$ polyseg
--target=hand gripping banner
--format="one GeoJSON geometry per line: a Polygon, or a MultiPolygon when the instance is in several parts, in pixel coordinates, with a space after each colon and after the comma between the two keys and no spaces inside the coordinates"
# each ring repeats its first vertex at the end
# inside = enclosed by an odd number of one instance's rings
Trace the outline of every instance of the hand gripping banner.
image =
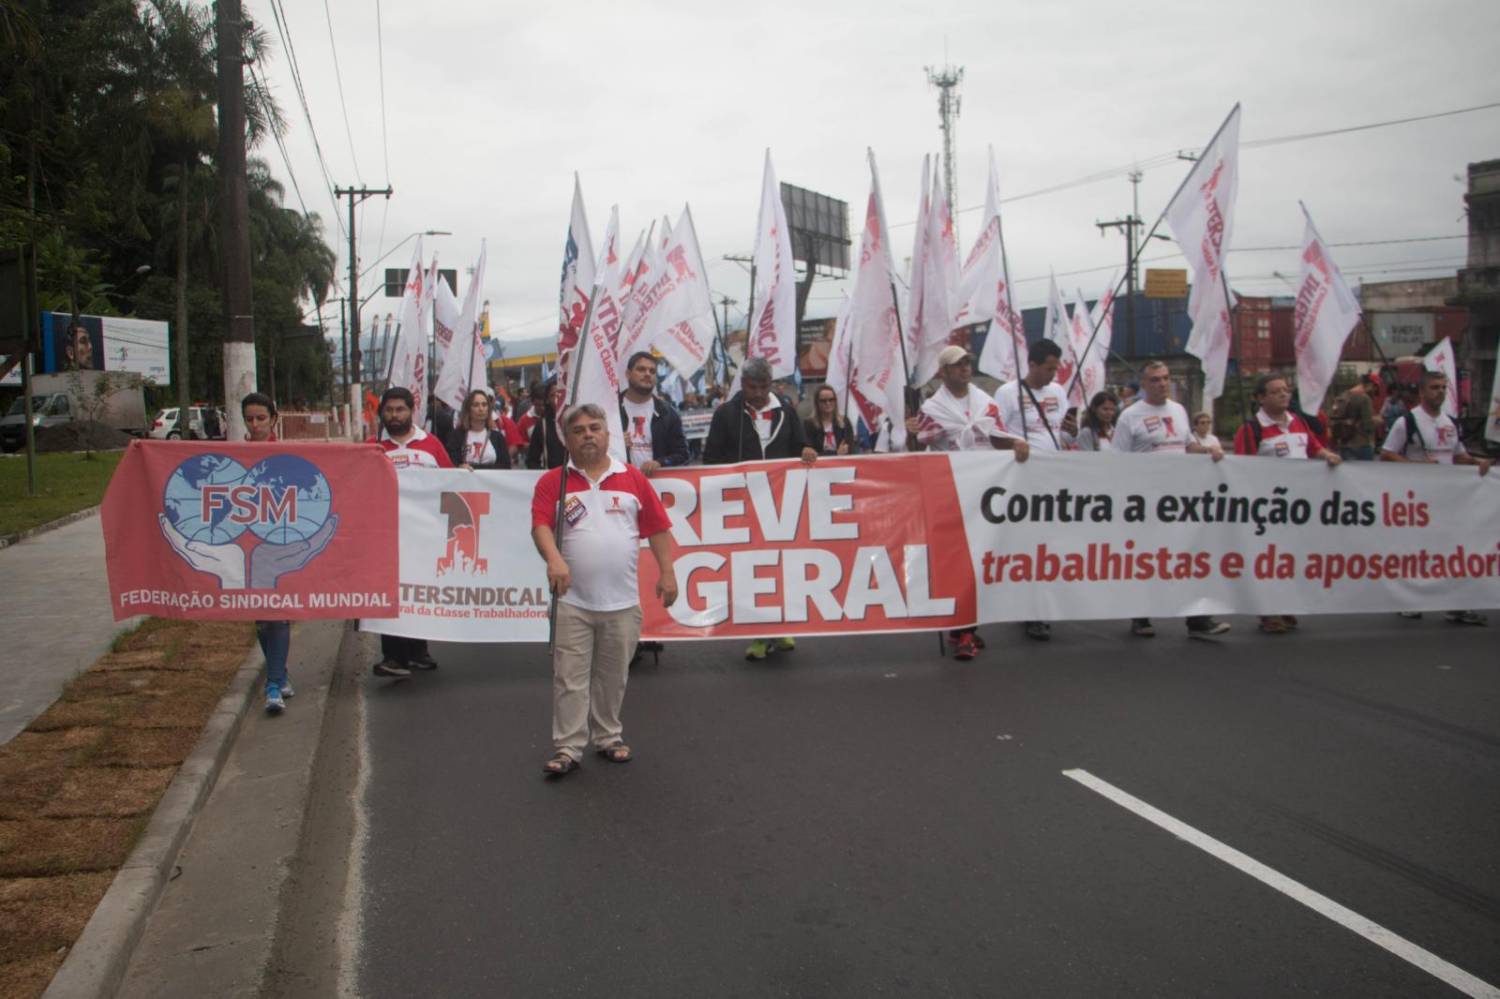
{"type": "Polygon", "coordinates": [[[199,619],[299,619],[391,616],[397,608],[397,474],[378,448],[369,445],[133,441],[109,485],[101,510],[114,617],[118,620],[137,614],[199,619]]]}

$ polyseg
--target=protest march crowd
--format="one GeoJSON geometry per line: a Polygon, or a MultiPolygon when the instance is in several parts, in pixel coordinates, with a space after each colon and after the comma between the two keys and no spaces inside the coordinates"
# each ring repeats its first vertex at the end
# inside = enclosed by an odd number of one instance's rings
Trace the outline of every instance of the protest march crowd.
{"type": "MultiPolygon", "coordinates": [[[[378,431],[372,439],[397,469],[458,468],[489,472],[522,467],[561,471],[538,479],[532,501],[532,537],[555,596],[553,745],[545,773],[558,777],[576,770],[588,745],[615,764],[631,760],[620,719],[629,668],[655,643],[642,643],[637,567],[642,540],[657,563],[656,597],[667,607],[678,597],[669,520],[650,478],[662,468],[775,460],[812,466],[820,459],[889,446],[839,412],[837,394],[825,383],[812,392],[809,416],[801,416],[792,385],[774,381],[767,361],[751,356],[740,367],[737,390],[715,408],[701,449],[689,446],[678,409],[657,391],[658,359],[642,350],[628,359],[617,411],[625,440],[611,443],[605,411],[595,404],[565,405],[554,384],[545,382],[507,406],[505,394],[476,388],[450,420],[433,413],[431,432],[418,425],[410,391],[392,386],[380,399],[378,431]]],[[[1062,349],[1044,338],[1028,346],[1024,374],[990,395],[973,382],[974,357],[953,344],[940,350],[931,389],[914,397],[904,424],[906,451],[1008,451],[1021,463],[1034,451],[1181,453],[1219,462],[1226,454],[1339,463],[1346,460],[1472,465],[1484,476],[1491,462],[1466,451],[1455,421],[1442,410],[1448,386],[1444,374],[1426,370],[1417,385],[1402,386],[1379,414],[1372,405],[1380,380],[1368,375],[1335,401],[1336,417],[1298,410],[1290,376],[1263,375],[1254,387],[1255,409],[1226,448],[1213,431],[1211,413],[1191,414],[1174,398],[1167,365],[1145,363],[1136,382],[1096,393],[1085,406],[1068,406],[1068,387],[1057,380],[1062,349]]],[[[293,690],[286,674],[289,622],[260,622],[258,631],[267,662],[266,709],[279,714],[293,690]]],[[[384,634],[374,675],[399,679],[438,667],[424,639],[384,634]]],[[[274,440],[275,403],[257,392],[241,404],[251,441],[274,440]]],[[[975,626],[951,631],[946,639],[956,660],[973,659],[986,647],[975,626]]],[[[753,662],[796,648],[792,638],[769,636],[750,642],[745,657],[753,662]]],[[[1211,638],[1228,633],[1231,625],[1208,616],[1189,616],[1185,622],[1188,637],[1211,638]]],[[[1282,635],[1299,627],[1297,615],[1261,615],[1260,631],[1282,635]]],[[[1048,620],[1025,621],[1025,636],[1044,642],[1052,635],[1048,620]]],[[[1484,625],[1485,617],[1469,609],[1444,615],[1454,625],[1484,625]]],[[[1144,639],[1156,635],[1151,619],[1132,619],[1129,634],[1144,639]]]]}

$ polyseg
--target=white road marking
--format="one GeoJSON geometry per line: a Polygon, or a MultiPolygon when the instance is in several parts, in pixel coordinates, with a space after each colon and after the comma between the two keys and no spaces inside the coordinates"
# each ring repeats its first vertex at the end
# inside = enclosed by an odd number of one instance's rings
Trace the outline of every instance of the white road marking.
{"type": "Polygon", "coordinates": [[[1500,999],[1500,989],[1447,962],[1423,948],[1300,883],[1279,873],[1245,854],[1186,824],[1082,769],[1062,770],[1064,775],[1174,835],[1357,934],[1469,996],[1500,999]]]}
{"type": "Polygon", "coordinates": [[[336,937],[338,960],[338,994],[341,999],[359,999],[359,972],[363,943],[364,873],[369,836],[367,793],[370,781],[370,756],[366,718],[365,683],[363,676],[357,676],[353,681],[356,716],[355,748],[358,755],[357,777],[353,791],[353,825],[350,848],[350,862],[336,937]]]}

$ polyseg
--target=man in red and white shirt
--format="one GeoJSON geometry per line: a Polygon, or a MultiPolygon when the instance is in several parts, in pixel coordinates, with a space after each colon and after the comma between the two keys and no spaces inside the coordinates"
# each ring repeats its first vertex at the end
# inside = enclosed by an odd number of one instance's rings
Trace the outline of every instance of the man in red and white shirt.
{"type": "Polygon", "coordinates": [[[641,619],[637,573],[640,539],[645,537],[658,564],[657,595],[668,608],[677,597],[669,519],[657,494],[641,470],[610,457],[606,416],[598,406],[587,404],[574,407],[563,420],[569,460],[560,470],[545,472],[535,487],[532,509],[534,543],[545,561],[556,607],[554,642],[553,739],[555,751],[543,768],[548,776],[560,777],[578,769],[585,746],[591,741],[598,755],[613,763],[629,762],[633,753],[623,741],[621,714],[630,657],[639,639],[641,619]]]}
{"type": "MultiPolygon", "coordinates": [[[[1271,374],[1259,378],[1252,394],[1258,408],[1253,417],[1239,428],[1234,440],[1234,453],[1238,455],[1298,459],[1321,459],[1331,466],[1340,465],[1342,458],[1331,449],[1326,448],[1301,415],[1290,410],[1292,394],[1291,387],[1285,375],[1271,374]]],[[[1260,619],[1260,630],[1268,634],[1281,634],[1298,627],[1298,621],[1294,615],[1262,615],[1260,619]]]]}
{"type": "MultiPolygon", "coordinates": [[[[408,468],[453,468],[452,463],[442,442],[413,424],[414,404],[412,393],[407,388],[396,386],[387,389],[381,397],[379,411],[384,437],[370,439],[367,443],[378,444],[399,472],[408,468]]],[[[382,659],[371,670],[376,676],[400,678],[408,677],[412,669],[427,671],[436,669],[438,665],[429,653],[427,640],[400,636],[381,635],[382,659]]]]}

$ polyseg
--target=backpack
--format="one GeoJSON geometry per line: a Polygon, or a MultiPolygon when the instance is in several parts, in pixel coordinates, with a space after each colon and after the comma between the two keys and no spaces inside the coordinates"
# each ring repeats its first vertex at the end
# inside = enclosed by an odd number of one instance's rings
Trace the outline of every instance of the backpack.
{"type": "Polygon", "coordinates": [[[1331,444],[1336,448],[1345,446],[1357,433],[1356,421],[1349,415],[1350,405],[1350,393],[1346,391],[1335,400],[1329,412],[1330,436],[1331,444]]]}

